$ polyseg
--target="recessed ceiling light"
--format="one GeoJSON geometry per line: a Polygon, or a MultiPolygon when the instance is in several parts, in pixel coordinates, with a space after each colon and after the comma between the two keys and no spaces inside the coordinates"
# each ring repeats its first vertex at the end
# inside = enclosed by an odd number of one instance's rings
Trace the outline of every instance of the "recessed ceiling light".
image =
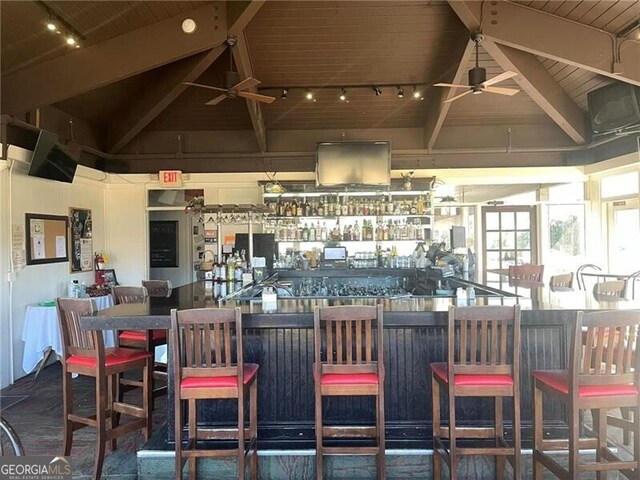
{"type": "Polygon", "coordinates": [[[183,20],[182,25],[182,29],[184,33],[191,34],[195,32],[197,28],[197,24],[194,20],[190,18],[187,18],[183,20]]]}
{"type": "Polygon", "coordinates": [[[46,26],[48,30],[53,32],[54,31],[58,30],[58,28],[56,24],[51,21],[49,21],[46,26]]]}

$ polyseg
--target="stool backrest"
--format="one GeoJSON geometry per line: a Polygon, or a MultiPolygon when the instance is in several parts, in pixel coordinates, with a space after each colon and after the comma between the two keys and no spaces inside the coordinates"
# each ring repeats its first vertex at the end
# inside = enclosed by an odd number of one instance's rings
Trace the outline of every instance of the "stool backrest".
{"type": "Polygon", "coordinates": [[[578,312],[573,326],[569,370],[575,393],[579,385],[600,385],[635,384],[640,386],[640,356],[635,355],[636,346],[640,324],[640,311],[626,310],[611,311],[578,312]]]}
{"type": "Polygon", "coordinates": [[[534,282],[542,282],[543,280],[544,265],[539,265],[526,264],[522,265],[510,265],[508,274],[509,280],[522,280],[534,282]]]}
{"type": "Polygon", "coordinates": [[[56,300],[60,329],[62,334],[64,353],[65,358],[74,355],[94,357],[98,357],[104,354],[103,336],[101,331],[86,330],[80,329],[80,318],[84,316],[94,316],[93,301],[89,298],[84,299],[66,298],[59,298],[56,300]]]}
{"type": "Polygon", "coordinates": [[[593,290],[594,297],[598,300],[611,300],[624,299],[625,297],[626,284],[627,284],[626,280],[612,280],[608,281],[600,282],[594,285],[593,290]]]}
{"type": "Polygon", "coordinates": [[[177,311],[174,308],[171,312],[171,334],[173,350],[174,373],[176,378],[176,385],[180,385],[180,380],[184,377],[238,376],[238,385],[242,385],[243,365],[242,330],[242,321],[240,309],[202,308],[177,311]]]}
{"type": "Polygon", "coordinates": [[[148,295],[147,289],[143,286],[115,286],[112,288],[112,292],[114,299],[114,304],[133,303],[144,303],[148,295]]]}
{"type": "Polygon", "coordinates": [[[556,275],[550,277],[550,281],[549,283],[551,288],[573,288],[573,284],[574,272],[569,273],[556,275]]]}
{"type": "Polygon", "coordinates": [[[480,306],[460,307],[450,306],[448,320],[448,364],[454,367],[449,369],[450,385],[454,385],[454,374],[509,374],[516,380],[519,376],[520,334],[520,306],[480,306]]]}
{"type": "Polygon", "coordinates": [[[315,307],[314,312],[315,362],[317,373],[377,373],[382,378],[384,370],[383,349],[383,320],[382,305],[376,306],[349,306],[315,307]]]}
{"type": "Polygon", "coordinates": [[[172,286],[170,280],[142,280],[142,286],[147,289],[147,292],[150,297],[166,297],[170,296],[172,290],[172,286]]]}

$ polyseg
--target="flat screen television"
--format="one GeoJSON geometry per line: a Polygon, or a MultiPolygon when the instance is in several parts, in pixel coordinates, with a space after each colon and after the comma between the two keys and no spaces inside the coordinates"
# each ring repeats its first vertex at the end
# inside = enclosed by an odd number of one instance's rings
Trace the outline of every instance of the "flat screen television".
{"type": "Polygon", "coordinates": [[[58,143],[58,137],[53,133],[41,130],[33,152],[29,173],[30,177],[31,176],[54,180],[68,183],[72,183],[77,166],[76,160],[72,157],[64,146],[58,143]]]}
{"type": "Polygon", "coordinates": [[[605,133],[619,130],[640,124],[640,87],[625,83],[620,82],[616,82],[594,90],[588,93],[587,99],[592,129],[594,133],[605,133]]]}
{"type": "Polygon", "coordinates": [[[391,146],[389,141],[372,141],[370,142],[323,142],[317,144],[316,183],[319,186],[364,185],[390,185],[391,146]]]}

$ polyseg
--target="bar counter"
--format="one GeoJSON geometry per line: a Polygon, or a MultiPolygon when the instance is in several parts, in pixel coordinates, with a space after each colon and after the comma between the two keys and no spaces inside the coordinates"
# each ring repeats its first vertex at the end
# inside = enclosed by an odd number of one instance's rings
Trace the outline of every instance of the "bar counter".
{"type": "MultiPolygon", "coordinates": [[[[431,389],[429,363],[446,360],[447,310],[456,299],[451,297],[341,298],[280,299],[273,309],[263,309],[261,300],[215,300],[211,283],[196,282],[174,289],[169,298],[150,298],[148,303],[119,305],[82,319],[82,327],[88,329],[131,329],[170,328],[170,310],[209,307],[240,307],[243,315],[245,361],[260,364],[258,385],[259,435],[261,448],[313,448],[314,394],[312,370],[313,358],[313,309],[315,305],[382,304],[384,308],[386,382],[385,391],[388,448],[431,448],[431,389]]],[[[526,447],[531,439],[531,402],[530,371],[540,369],[566,368],[569,325],[578,310],[610,309],[640,309],[639,301],[597,301],[589,291],[552,291],[543,285],[529,288],[517,287],[518,297],[476,297],[475,305],[522,305],[521,385],[523,437],[526,447]]],[[[333,398],[325,403],[326,421],[370,422],[375,418],[373,401],[367,398],[333,398]]],[[[223,402],[213,403],[201,402],[198,412],[199,423],[218,424],[222,417],[233,422],[234,412],[223,402]]],[[[472,399],[461,404],[464,418],[473,424],[483,425],[493,410],[492,401],[472,399]]],[[[549,401],[545,406],[545,418],[551,428],[564,429],[562,410],[549,401]]],[[[173,408],[172,385],[170,380],[167,401],[167,442],[173,442],[173,408]]]]}

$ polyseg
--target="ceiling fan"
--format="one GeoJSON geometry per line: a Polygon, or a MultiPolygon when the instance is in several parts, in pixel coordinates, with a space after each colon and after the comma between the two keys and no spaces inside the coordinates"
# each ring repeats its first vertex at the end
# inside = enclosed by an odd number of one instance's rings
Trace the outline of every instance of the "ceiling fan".
{"type": "Polygon", "coordinates": [[[214,86],[189,82],[183,82],[184,85],[199,87],[223,92],[223,93],[207,102],[206,105],[216,105],[227,98],[232,99],[239,97],[270,104],[276,99],[273,97],[259,94],[247,91],[261,83],[259,80],[252,77],[247,78],[241,81],[239,73],[233,70],[233,57],[231,50],[236,43],[236,38],[228,38],[226,42],[230,49],[229,53],[230,61],[230,69],[224,73],[224,87],[214,86]]]}
{"type": "Polygon", "coordinates": [[[475,67],[469,70],[469,85],[464,85],[441,83],[434,84],[437,87],[462,88],[466,88],[466,91],[447,100],[443,103],[449,103],[471,93],[478,94],[485,92],[511,96],[517,94],[520,90],[511,88],[495,87],[493,85],[518,75],[516,72],[506,71],[488,80],[486,78],[486,69],[479,66],[479,46],[484,37],[481,33],[476,33],[473,38],[475,45],[475,67]]]}

